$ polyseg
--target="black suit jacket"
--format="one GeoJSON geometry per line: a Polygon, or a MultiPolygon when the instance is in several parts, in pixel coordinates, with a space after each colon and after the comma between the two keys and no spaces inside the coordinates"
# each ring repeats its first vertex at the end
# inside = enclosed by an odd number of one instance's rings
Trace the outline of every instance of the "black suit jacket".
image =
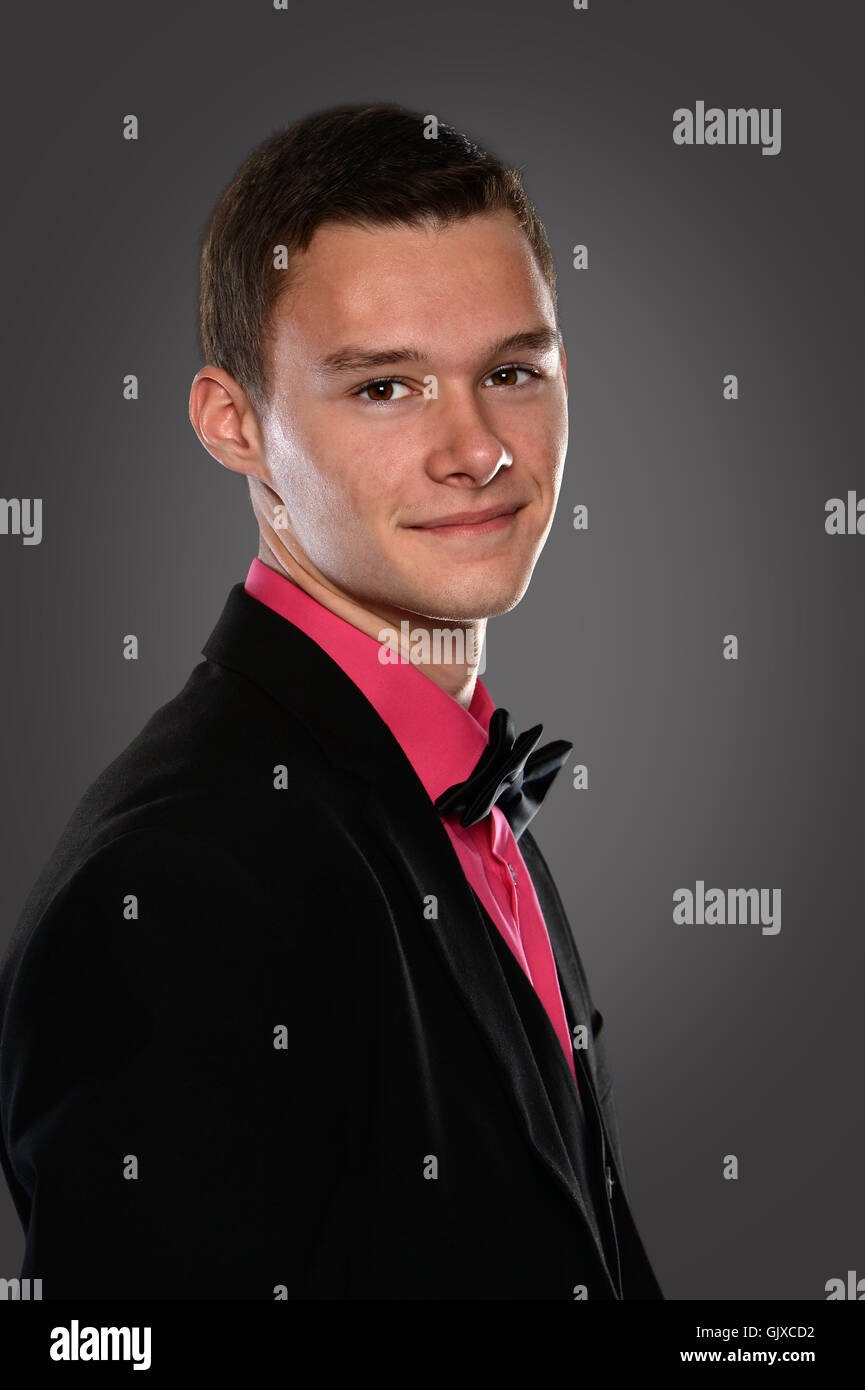
{"type": "Polygon", "coordinates": [[[89,787],[28,899],[0,976],[0,1158],[27,1236],[22,1276],[43,1279],[43,1298],[574,1299],[663,1298],[630,1213],[602,1029],[558,892],[530,831],[519,842],[547,921],[570,1027],[587,1025],[588,1046],[575,1051],[581,1100],[547,1014],[466,878],[438,813],[388,726],[340,667],[306,635],[236,585],[189,681],[89,787]]]}

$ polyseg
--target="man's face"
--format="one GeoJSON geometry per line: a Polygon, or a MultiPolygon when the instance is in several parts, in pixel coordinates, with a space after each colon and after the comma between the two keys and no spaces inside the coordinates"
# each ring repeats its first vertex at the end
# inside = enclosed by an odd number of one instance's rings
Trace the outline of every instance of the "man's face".
{"type": "Polygon", "coordinates": [[[566,382],[551,297],[525,237],[510,213],[469,217],[441,230],[324,225],[292,266],[298,278],[276,307],[271,350],[273,400],[261,423],[269,485],[284,507],[288,524],[275,535],[300,564],[337,591],[379,615],[417,614],[444,620],[475,619],[507,612],[522,598],[552,522],[567,448],[566,382]],[[430,529],[428,523],[496,508],[514,513],[485,530],[430,529]],[[326,364],[335,353],[376,355],[374,364],[326,364]],[[498,347],[517,334],[544,332],[544,342],[498,347]],[[436,394],[423,393],[429,375],[436,394]]]}

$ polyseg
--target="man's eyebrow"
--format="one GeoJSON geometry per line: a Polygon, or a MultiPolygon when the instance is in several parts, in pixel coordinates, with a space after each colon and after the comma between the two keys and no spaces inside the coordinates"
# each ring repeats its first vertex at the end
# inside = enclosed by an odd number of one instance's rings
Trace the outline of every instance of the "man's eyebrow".
{"type": "MultiPolygon", "coordinates": [[[[431,360],[430,355],[416,347],[400,346],[392,348],[368,349],[348,345],[318,360],[315,365],[315,372],[331,376],[404,362],[416,362],[427,365],[431,360]]],[[[486,361],[515,351],[547,351],[559,345],[559,333],[546,324],[534,328],[514,333],[490,345],[482,355],[482,360],[486,361]]]]}

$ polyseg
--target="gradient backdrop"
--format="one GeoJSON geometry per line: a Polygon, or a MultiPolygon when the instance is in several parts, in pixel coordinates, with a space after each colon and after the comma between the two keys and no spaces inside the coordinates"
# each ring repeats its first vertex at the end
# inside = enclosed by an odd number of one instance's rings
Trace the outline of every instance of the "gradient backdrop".
{"type": "MultiPolygon", "coordinates": [[[[0,494],[44,499],[42,543],[0,534],[2,852],[0,946],[6,942],[29,889],[86,786],[186,679],[228,596],[258,548],[244,481],[222,470],[198,443],[186,415],[191,378],[200,365],[195,334],[198,248],[209,213],[239,163],[271,130],[332,103],[394,100],[454,124],[523,170],[555,254],[569,374],[570,447],[557,519],[524,601],[489,626],[485,683],[522,729],[541,720],[545,738],[571,738],[590,785],[578,792],[565,769],[533,827],[562,891],[598,1007],[604,1013],[634,1213],[668,1299],[824,1299],[827,1279],[865,1270],[863,1070],[863,817],[865,536],[827,536],[825,501],[865,487],[862,453],[862,11],[848,3],[592,0],[584,13],[565,0],[293,5],[159,2],[143,6],[44,4],[4,20],[4,438],[0,494]],[[782,148],[674,146],[673,110],[697,104],[782,109],[782,148]],[[782,927],[673,925],[673,892],[701,878],[708,886],[782,889],[782,927]],[[122,660],[123,634],[139,635],[140,660],[122,660]],[[137,373],[141,399],[123,401],[122,378],[137,373]],[[120,138],[126,113],[140,119],[138,142],[120,138]],[[722,399],[725,374],[739,376],[739,400],[722,399]],[[724,1155],[738,1155],[739,1180],[723,1180],[724,1155]],[[573,530],[573,506],[589,507],[588,531],[573,530]],[[722,659],[723,638],[738,635],[739,660],[722,659]],[[574,245],[588,246],[588,270],[572,268],[574,245]]],[[[18,1274],[23,1240],[5,1184],[0,1191],[0,1276],[18,1274]]]]}

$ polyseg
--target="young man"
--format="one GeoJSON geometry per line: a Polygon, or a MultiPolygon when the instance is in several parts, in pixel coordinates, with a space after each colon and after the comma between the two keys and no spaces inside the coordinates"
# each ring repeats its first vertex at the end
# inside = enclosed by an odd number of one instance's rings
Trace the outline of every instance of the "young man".
{"type": "Polygon", "coordinates": [[[261,538],[244,585],[238,582],[184,689],[160,710],[87,792],[29,900],[3,976],[1,1109],[4,1167],[28,1238],[22,1275],[43,1278],[44,1297],[432,1299],[660,1299],[662,1295],[630,1214],[602,1032],[563,905],[527,824],[572,747],[561,740],[538,749],[540,726],[519,737],[477,676],[486,620],[520,602],[553,520],[567,446],[566,380],[549,244],[517,174],[449,128],[395,106],[332,108],[273,136],[248,158],[217,205],[203,244],[200,289],[201,368],[191,385],[190,418],[201,443],[222,465],[246,476],[261,538]]]}

